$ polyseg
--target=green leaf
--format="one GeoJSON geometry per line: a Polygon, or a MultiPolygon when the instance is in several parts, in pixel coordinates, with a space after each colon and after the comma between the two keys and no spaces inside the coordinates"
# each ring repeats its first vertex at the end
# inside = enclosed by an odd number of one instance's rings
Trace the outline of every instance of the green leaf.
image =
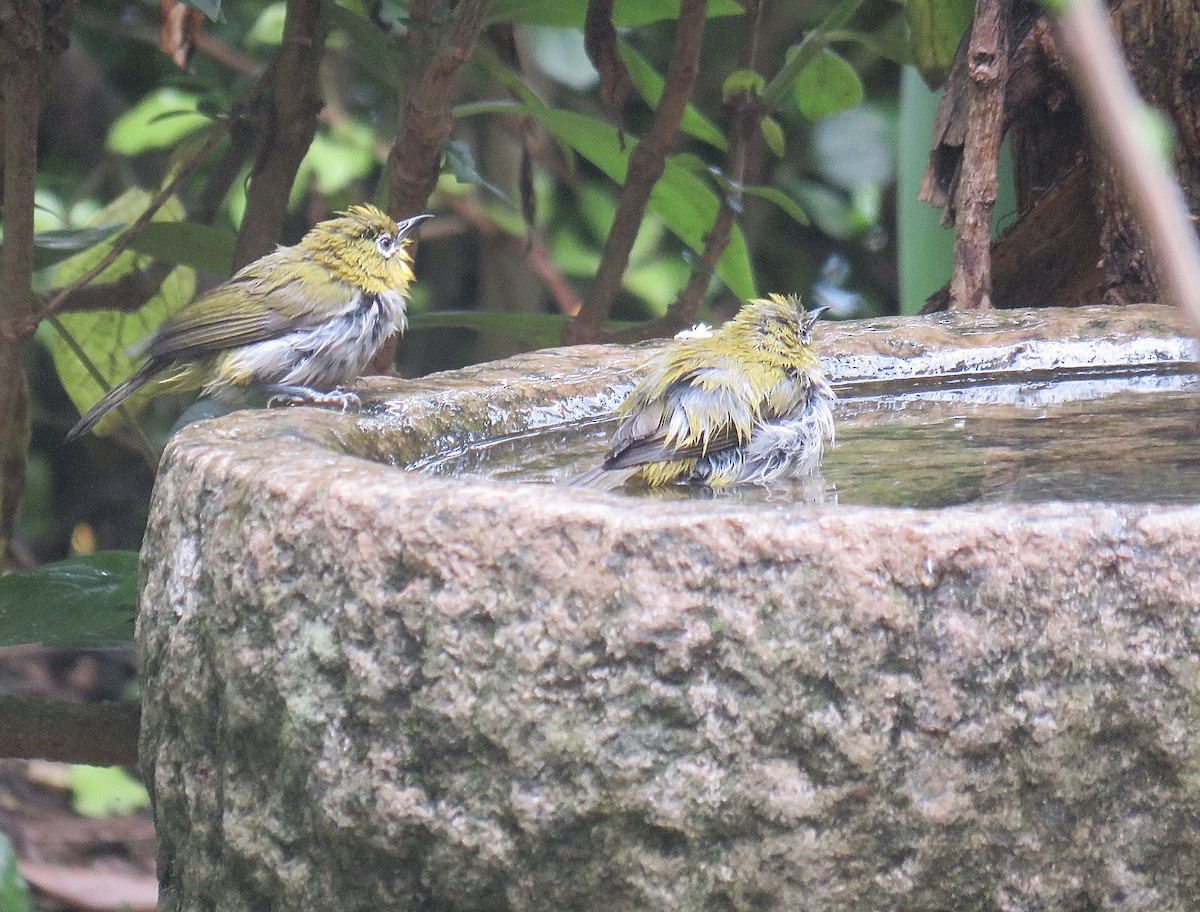
{"type": "Polygon", "coordinates": [[[68,781],[73,794],[72,807],[80,815],[91,818],[99,818],[132,813],[150,806],[150,798],[144,785],[132,777],[120,767],[99,767],[72,763],[68,772],[68,781]]]}
{"type": "Polygon", "coordinates": [[[221,0],[184,0],[188,5],[200,10],[212,21],[218,21],[221,17],[221,0]]]}
{"type": "Polygon", "coordinates": [[[281,45],[286,14],[286,4],[282,2],[275,2],[267,5],[262,11],[243,39],[243,43],[248,47],[275,46],[281,45]]]}
{"type": "MultiPolygon", "coordinates": [[[[181,266],[168,275],[156,295],[137,312],[98,311],[61,314],[58,320],[80,345],[110,386],[124,380],[135,366],[127,350],[191,299],[195,288],[195,273],[190,269],[181,266]]],[[[105,393],[68,343],[56,334],[51,347],[56,368],[65,389],[82,414],[105,393]]],[[[93,220],[97,224],[130,223],[144,211],[152,196],[147,191],[135,188],[128,191],[96,215],[93,220]]],[[[106,254],[110,246],[106,241],[59,264],[55,272],[55,281],[60,285],[67,285],[89,270],[106,254]]],[[[112,281],[149,262],[149,257],[127,250],[95,281],[112,281]]],[[[176,200],[171,200],[155,214],[154,221],[179,220],[183,214],[183,206],[176,200]]],[[[121,416],[117,412],[96,426],[101,434],[118,426],[121,416]]],[[[133,411],[153,393],[152,385],[127,401],[133,411]]]]}
{"type": "Polygon", "coordinates": [[[933,89],[944,83],[962,36],[971,22],[974,14],[974,0],[903,0],[904,9],[910,26],[912,50],[916,65],[927,84],[933,89]]]}
{"type": "Polygon", "coordinates": [[[151,222],[132,244],[132,249],[160,261],[186,266],[196,270],[227,276],[231,273],[237,235],[232,231],[211,226],[187,222],[151,222]]]}
{"type": "MultiPolygon", "coordinates": [[[[586,0],[493,0],[488,11],[488,22],[584,28],[587,4],[586,0]]],[[[618,28],[639,26],[667,19],[678,19],[681,0],[615,0],[612,17],[613,22],[618,28]]],[[[707,14],[709,18],[741,14],[744,10],[733,0],[710,0],[707,14]]]]}
{"type": "Polygon", "coordinates": [[[941,211],[919,200],[918,194],[929,159],[929,139],[933,131],[940,94],[930,90],[915,69],[907,68],[901,74],[900,99],[900,115],[897,119],[898,139],[898,174],[896,200],[900,310],[907,314],[916,313],[930,296],[950,277],[953,266],[954,231],[941,225],[941,211]]]}
{"type": "Polygon", "coordinates": [[[485,180],[478,172],[472,150],[467,143],[459,140],[448,140],[442,144],[443,161],[460,184],[483,186],[502,199],[510,199],[501,190],[485,180]]]}
{"type": "Polygon", "coordinates": [[[348,118],[338,120],[335,124],[316,133],[297,172],[291,193],[291,204],[298,203],[301,196],[314,183],[322,194],[329,196],[345,190],[353,182],[367,176],[377,163],[374,131],[366,125],[348,118]]]}
{"type": "Polygon", "coordinates": [[[60,262],[81,251],[108,239],[121,226],[113,225],[103,225],[88,228],[60,229],[37,232],[34,236],[34,259],[35,269],[42,269],[60,262]]]}
{"type": "Polygon", "coordinates": [[[131,551],[107,551],[68,559],[0,577],[0,648],[31,643],[79,648],[100,648],[132,645],[138,590],[138,553],[131,551]]]}
{"type": "Polygon", "coordinates": [[[168,148],[211,123],[208,117],[198,112],[199,96],[167,86],[155,89],[142,98],[136,105],[120,117],[110,128],[107,140],[107,148],[121,155],[132,156],[154,149],[168,148]]]}
{"type": "Polygon", "coordinates": [[[853,107],[861,103],[863,96],[863,86],[858,74],[851,65],[833,51],[826,49],[808,66],[800,72],[794,84],[795,94],[802,114],[811,119],[818,119],[853,107]]]}
{"type": "Polygon", "coordinates": [[[765,78],[755,70],[747,69],[740,69],[732,72],[726,79],[723,85],[722,92],[723,101],[727,103],[735,96],[745,94],[761,95],[765,88],[766,84],[765,78]]]}
{"type": "Polygon", "coordinates": [[[0,832],[0,909],[4,912],[31,912],[28,888],[19,874],[17,859],[10,842],[3,832],[0,832]]]}
{"type": "Polygon", "coordinates": [[[778,189],[764,186],[747,186],[742,188],[744,193],[754,195],[768,200],[774,203],[798,223],[803,226],[809,226],[812,222],[797,202],[785,193],[778,189]]]}
{"type": "Polygon", "coordinates": [[[786,153],[786,144],[783,130],[778,121],[771,117],[764,117],[760,125],[764,139],[769,149],[779,158],[783,158],[786,153]]]}
{"type": "MultiPolygon", "coordinates": [[[[665,80],[634,48],[624,41],[620,41],[618,45],[619,52],[638,91],[649,106],[656,109],[662,96],[665,80]]],[[[728,142],[717,126],[689,103],[686,107],[681,127],[684,132],[723,151],[728,150],[728,142]]]]}

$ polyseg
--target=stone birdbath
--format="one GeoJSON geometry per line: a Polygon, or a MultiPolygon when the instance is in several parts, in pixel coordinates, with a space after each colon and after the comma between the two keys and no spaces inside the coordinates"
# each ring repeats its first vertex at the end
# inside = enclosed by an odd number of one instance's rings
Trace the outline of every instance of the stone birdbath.
{"type": "Polygon", "coordinates": [[[357,416],[304,408],[239,413],[184,429],[164,454],[145,543],[138,648],[144,689],[141,753],[153,794],[161,850],[161,911],[353,910],[759,912],[1194,910],[1200,891],[1200,413],[1191,371],[1196,353],[1173,312],[1150,307],[960,315],[824,326],[819,341],[843,396],[838,438],[817,497],[645,498],[485,476],[495,441],[538,440],[590,426],[628,391],[646,350],[587,347],[542,352],[416,381],[369,380],[357,416]],[[1134,409],[1157,403],[1144,423],[1104,412],[1114,403],[1134,409]],[[912,454],[937,453],[935,467],[909,471],[912,454]],[[927,429],[961,431],[956,445],[927,429]]]}

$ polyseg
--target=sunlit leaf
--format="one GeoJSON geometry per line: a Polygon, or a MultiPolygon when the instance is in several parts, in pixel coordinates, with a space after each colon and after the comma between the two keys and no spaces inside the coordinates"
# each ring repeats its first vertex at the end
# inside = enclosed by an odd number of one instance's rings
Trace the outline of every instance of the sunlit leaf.
{"type": "Polygon", "coordinates": [[[68,779],[72,794],[72,808],[81,816],[95,818],[134,813],[150,806],[150,799],[145,786],[118,766],[110,767],[100,767],[73,763],[69,768],[68,779]]]}
{"type": "Polygon", "coordinates": [[[0,647],[32,643],[81,648],[96,648],[132,645],[138,590],[138,553],[130,551],[107,551],[73,558],[0,576],[0,647]]]}
{"type": "Polygon", "coordinates": [[[299,168],[292,189],[291,201],[294,205],[313,183],[321,193],[328,196],[344,190],[354,181],[366,177],[378,162],[374,144],[376,136],[371,128],[350,118],[342,118],[328,128],[323,128],[316,133],[299,168]]]}
{"type": "MultiPolygon", "coordinates": [[[[130,347],[159,325],[165,317],[187,303],[195,292],[195,273],[190,269],[181,266],[168,275],[156,295],[137,312],[101,311],[65,313],[58,317],[111,387],[133,372],[135,362],[127,352],[130,347]]],[[[82,414],[105,393],[68,343],[56,334],[51,347],[56,368],[65,389],[82,414]]],[[[100,212],[93,220],[98,225],[132,222],[144,211],[151,198],[147,191],[135,188],[128,191],[100,212]]],[[[92,268],[107,252],[110,244],[102,243],[59,264],[55,271],[56,284],[67,285],[92,268]]],[[[149,257],[127,250],[96,281],[112,281],[149,262],[149,257]]],[[[172,199],[156,213],[154,221],[173,221],[182,218],[183,206],[172,199]]],[[[115,413],[96,426],[99,433],[113,430],[121,419],[115,413]]],[[[140,401],[136,396],[127,401],[133,410],[150,395],[150,390],[143,390],[140,401]]]]}
{"type": "Polygon", "coordinates": [[[811,119],[818,119],[853,107],[861,103],[863,96],[863,86],[856,70],[835,52],[826,49],[801,71],[794,84],[796,98],[802,114],[811,119]]]}
{"type": "MultiPolygon", "coordinates": [[[[582,28],[585,20],[587,4],[586,0],[493,0],[488,10],[489,22],[500,22],[582,28]]],[[[615,0],[612,18],[613,24],[618,27],[633,27],[667,19],[678,19],[681,0],[615,0]]],[[[708,17],[740,15],[744,10],[733,0],[709,0],[708,17]]]]}
{"type": "Polygon", "coordinates": [[[282,2],[269,3],[260,13],[258,17],[246,34],[243,40],[244,44],[249,47],[268,46],[276,46],[282,43],[283,32],[286,15],[286,5],[282,2]]]}
{"type": "Polygon", "coordinates": [[[734,96],[750,93],[761,95],[766,85],[764,77],[759,73],[750,69],[739,69],[730,73],[723,84],[722,93],[723,100],[728,103],[734,96]]]}
{"type": "Polygon", "coordinates": [[[777,157],[782,158],[786,153],[786,144],[783,130],[778,121],[771,117],[764,117],[760,124],[762,133],[767,146],[777,157]]]}
{"type": "Polygon", "coordinates": [[[113,124],[109,131],[107,145],[110,150],[122,155],[133,156],[153,149],[168,148],[211,123],[208,117],[198,112],[199,97],[170,86],[164,86],[151,91],[113,124]]]}
{"type": "MultiPolygon", "coordinates": [[[[665,80],[640,54],[625,41],[620,41],[619,50],[635,86],[649,106],[656,109],[663,92],[665,80]]],[[[680,128],[688,134],[723,151],[727,150],[729,144],[719,129],[690,103],[686,107],[680,128]]]]}
{"type": "MultiPolygon", "coordinates": [[[[652,191],[649,206],[681,240],[697,252],[703,250],[705,233],[710,229],[717,215],[719,200],[703,179],[668,158],[662,177],[652,191]]],[[[572,112],[543,108],[530,108],[530,113],[541,121],[559,138],[615,181],[624,182],[630,152],[620,148],[616,129],[609,124],[572,112]]],[[[740,230],[735,227],[729,245],[717,265],[717,273],[736,295],[745,298],[754,297],[755,286],[745,240],[740,230]]]]}

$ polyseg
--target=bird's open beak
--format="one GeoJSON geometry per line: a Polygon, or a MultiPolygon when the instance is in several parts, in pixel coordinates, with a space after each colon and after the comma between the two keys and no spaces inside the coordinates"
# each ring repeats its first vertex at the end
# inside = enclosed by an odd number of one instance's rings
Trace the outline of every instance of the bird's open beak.
{"type": "Polygon", "coordinates": [[[426,220],[434,217],[433,214],[421,214],[402,220],[397,223],[397,228],[396,241],[398,242],[407,236],[416,227],[422,222],[426,220]]]}

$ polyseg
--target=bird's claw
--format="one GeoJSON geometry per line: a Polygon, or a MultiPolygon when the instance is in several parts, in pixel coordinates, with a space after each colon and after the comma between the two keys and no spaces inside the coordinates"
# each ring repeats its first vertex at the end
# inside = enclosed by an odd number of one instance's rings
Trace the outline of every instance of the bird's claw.
{"type": "Polygon", "coordinates": [[[280,406],[306,405],[324,406],[337,406],[341,412],[358,412],[361,408],[361,400],[357,393],[339,390],[327,393],[315,391],[310,391],[303,393],[281,393],[273,395],[267,400],[267,407],[272,408],[280,406]]]}

